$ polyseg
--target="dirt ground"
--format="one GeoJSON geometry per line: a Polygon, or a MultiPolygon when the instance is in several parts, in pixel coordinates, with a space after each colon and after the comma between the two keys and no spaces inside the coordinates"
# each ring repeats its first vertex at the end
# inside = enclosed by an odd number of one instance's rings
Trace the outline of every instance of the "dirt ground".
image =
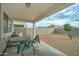
{"type": "MultiPolygon", "coordinates": [[[[47,43],[48,44],[53,47],[61,51],[61,52],[65,53],[66,55],[68,55],[68,56],[79,56],[79,39],[77,37],[75,38],[73,37],[73,39],[71,40],[66,35],[63,35],[63,34],[51,34],[51,33],[42,33],[42,34],[39,34],[40,37],[40,40],[41,40],[47,43]]],[[[40,32],[41,33],[41,32],[40,32]]]]}
{"type": "MultiPolygon", "coordinates": [[[[40,40],[44,41],[44,42],[53,47],[59,50],[65,54],[69,56],[79,56],[79,34],[75,34],[79,32],[79,31],[76,31],[76,32],[73,37],[72,40],[69,39],[67,35],[65,35],[58,33],[52,33],[53,29],[51,28],[48,29],[47,30],[45,29],[37,29],[36,33],[39,34],[40,38],[40,40]],[[75,37],[76,36],[78,37],[75,37]]],[[[31,30],[27,31],[30,33],[31,30]]]]}

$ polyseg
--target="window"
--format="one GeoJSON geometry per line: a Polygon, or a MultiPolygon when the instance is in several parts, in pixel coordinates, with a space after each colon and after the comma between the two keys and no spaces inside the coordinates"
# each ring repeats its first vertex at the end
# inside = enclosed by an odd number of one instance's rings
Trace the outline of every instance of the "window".
{"type": "Polygon", "coordinates": [[[12,31],[12,20],[7,16],[8,15],[4,13],[4,33],[7,33],[12,31]]]}
{"type": "Polygon", "coordinates": [[[11,32],[12,30],[12,21],[9,17],[8,19],[8,32],[11,32]]]}
{"type": "Polygon", "coordinates": [[[4,12],[4,33],[8,33],[8,17],[4,12]]]}

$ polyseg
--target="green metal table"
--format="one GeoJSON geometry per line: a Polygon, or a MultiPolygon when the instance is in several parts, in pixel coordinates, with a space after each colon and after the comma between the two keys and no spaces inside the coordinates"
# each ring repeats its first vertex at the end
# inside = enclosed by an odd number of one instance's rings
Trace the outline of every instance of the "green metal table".
{"type": "Polygon", "coordinates": [[[19,44],[17,46],[17,53],[21,53],[22,57],[24,55],[23,51],[29,49],[29,48],[33,48],[33,53],[35,56],[35,51],[33,43],[34,43],[33,39],[31,38],[26,38],[22,40],[21,40],[19,44]]]}

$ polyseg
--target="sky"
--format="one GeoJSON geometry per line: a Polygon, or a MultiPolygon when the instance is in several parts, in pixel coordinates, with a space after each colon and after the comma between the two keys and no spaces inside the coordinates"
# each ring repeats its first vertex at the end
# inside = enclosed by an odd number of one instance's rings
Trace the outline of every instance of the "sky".
{"type": "MultiPolygon", "coordinates": [[[[77,4],[74,4],[58,12],[47,17],[36,23],[36,26],[39,27],[45,27],[51,24],[61,26],[67,23],[74,27],[78,27],[79,29],[79,3],[75,3],[77,4]]],[[[28,23],[28,27],[32,27],[32,24],[30,23],[28,23]]]]}

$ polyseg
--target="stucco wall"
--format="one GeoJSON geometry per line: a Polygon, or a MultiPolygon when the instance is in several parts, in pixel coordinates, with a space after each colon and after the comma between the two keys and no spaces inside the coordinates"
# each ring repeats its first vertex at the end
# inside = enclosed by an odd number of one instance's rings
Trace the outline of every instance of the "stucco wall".
{"type": "MultiPolygon", "coordinates": [[[[5,35],[3,29],[4,31],[4,29],[3,25],[4,27],[3,20],[4,22],[3,17],[3,13],[5,12],[13,21],[13,19],[8,12],[10,12],[6,10],[8,9],[4,7],[3,3],[0,3],[0,54],[2,54],[2,52],[5,48],[6,47],[6,43],[3,39],[3,37],[9,36],[14,30],[12,29],[12,32],[8,33],[5,33],[5,35]]],[[[13,28],[13,24],[12,27],[13,28]]]]}

